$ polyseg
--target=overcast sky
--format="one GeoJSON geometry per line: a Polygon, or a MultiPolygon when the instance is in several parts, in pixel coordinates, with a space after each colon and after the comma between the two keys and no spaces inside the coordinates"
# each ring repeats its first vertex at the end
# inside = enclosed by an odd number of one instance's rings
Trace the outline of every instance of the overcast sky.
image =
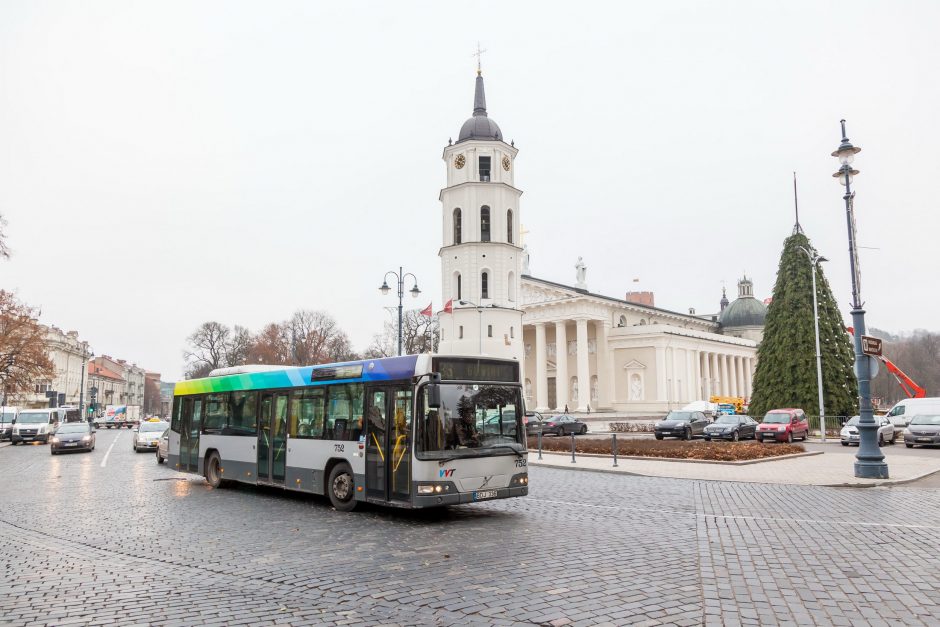
{"type": "Polygon", "coordinates": [[[848,119],[849,138],[862,149],[855,162],[859,243],[868,324],[895,331],[939,327],[937,195],[940,37],[940,2],[637,2],[633,3],[463,3],[166,2],[41,2],[7,0],[0,4],[0,203],[14,257],[0,265],[0,285],[42,309],[42,321],[80,332],[96,352],[129,359],[172,380],[180,375],[185,336],[209,319],[256,329],[304,307],[331,312],[361,351],[398,301],[377,291],[385,271],[401,265],[418,276],[423,294],[409,306],[441,305],[440,273],[442,149],[472,111],[475,47],[481,41],[489,112],[517,147],[516,183],[524,192],[521,211],[534,276],[573,285],[577,256],[584,256],[590,290],[618,298],[635,287],[654,291],[658,307],[716,311],[723,281],[734,298],[737,278],[746,270],[760,299],[771,294],[783,241],[793,227],[792,170],[799,176],[801,223],[815,246],[832,260],[825,270],[847,317],[851,305],[843,189],[833,181],[840,117],[848,119]]]}

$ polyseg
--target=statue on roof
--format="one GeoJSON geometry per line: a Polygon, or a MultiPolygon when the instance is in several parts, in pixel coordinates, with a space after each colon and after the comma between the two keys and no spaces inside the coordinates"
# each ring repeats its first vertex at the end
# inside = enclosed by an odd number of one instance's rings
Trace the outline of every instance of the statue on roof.
{"type": "Polygon", "coordinates": [[[579,256],[578,261],[575,267],[576,269],[576,287],[582,289],[587,289],[586,280],[586,274],[587,266],[583,263],[583,258],[579,256]]]}

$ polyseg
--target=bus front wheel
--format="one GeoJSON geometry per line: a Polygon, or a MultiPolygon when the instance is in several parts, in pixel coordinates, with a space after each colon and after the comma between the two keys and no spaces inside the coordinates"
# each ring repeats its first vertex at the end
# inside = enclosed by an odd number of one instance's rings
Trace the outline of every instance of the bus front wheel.
{"type": "Polygon", "coordinates": [[[356,506],[355,493],[355,485],[353,473],[349,465],[345,463],[338,463],[332,469],[328,478],[327,491],[332,505],[338,511],[348,512],[353,510],[356,506]]]}

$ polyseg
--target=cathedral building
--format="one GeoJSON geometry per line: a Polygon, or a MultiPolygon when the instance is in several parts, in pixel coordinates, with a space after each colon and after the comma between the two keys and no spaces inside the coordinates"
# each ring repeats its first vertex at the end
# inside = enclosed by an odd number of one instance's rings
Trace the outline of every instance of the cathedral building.
{"type": "Polygon", "coordinates": [[[519,242],[522,192],[515,186],[514,163],[519,151],[512,143],[507,144],[499,125],[488,116],[482,73],[477,72],[472,116],[462,125],[456,142],[449,143],[442,153],[446,168],[446,186],[440,193],[443,229],[441,251],[443,302],[452,301],[452,312],[440,314],[440,353],[504,357],[520,361],[527,406],[540,411],[616,412],[620,416],[658,414],[713,395],[749,397],[766,307],[753,296],[753,284],[745,277],[739,283],[739,298],[714,315],[677,312],[656,307],[651,292],[627,293],[623,299],[590,292],[587,284],[585,263],[578,258],[574,286],[534,276],[529,267],[529,253],[519,242]]]}

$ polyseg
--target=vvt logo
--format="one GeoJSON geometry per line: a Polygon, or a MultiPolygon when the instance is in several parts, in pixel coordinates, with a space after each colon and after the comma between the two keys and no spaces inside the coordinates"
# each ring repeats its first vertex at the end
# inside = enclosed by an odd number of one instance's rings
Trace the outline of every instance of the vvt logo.
{"type": "Polygon", "coordinates": [[[454,475],[455,469],[451,468],[452,469],[441,469],[439,472],[439,476],[442,478],[448,477],[452,477],[454,475]]]}

